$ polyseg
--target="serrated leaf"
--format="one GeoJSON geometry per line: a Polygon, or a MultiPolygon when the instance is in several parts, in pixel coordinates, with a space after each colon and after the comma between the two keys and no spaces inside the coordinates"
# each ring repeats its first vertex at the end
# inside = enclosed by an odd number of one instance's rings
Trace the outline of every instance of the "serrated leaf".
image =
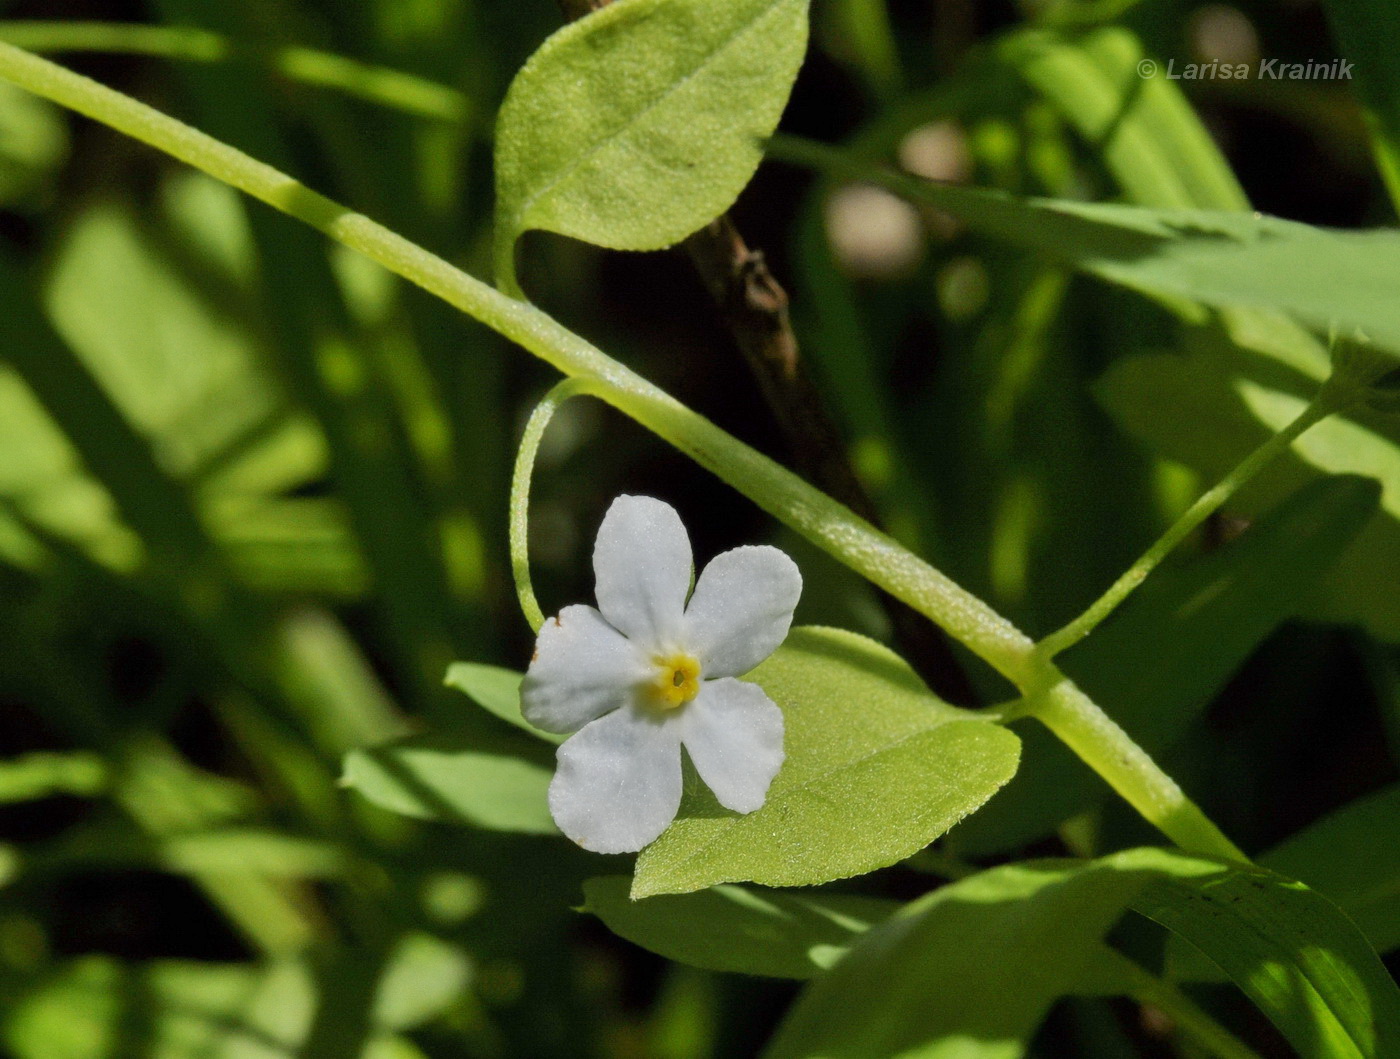
{"type": "Polygon", "coordinates": [[[449,667],[444,684],[464,693],[478,705],[500,719],[540,739],[557,744],[563,742],[566,736],[546,732],[537,728],[524,719],[520,707],[520,686],[524,674],[506,668],[479,663],[457,662],[449,667]]]}
{"type": "Polygon", "coordinates": [[[477,742],[465,745],[443,737],[414,737],[346,754],[343,782],[383,808],[417,818],[481,827],[493,830],[538,834],[557,834],[545,796],[553,771],[547,763],[501,749],[485,749],[477,742]]]}
{"type": "Polygon", "coordinates": [[[802,59],[807,35],[807,0],[621,0],[559,30],[538,49],[513,81],[500,112],[497,129],[497,260],[508,269],[516,239],[527,229],[544,229],[615,249],[648,250],[673,245],[723,212],[747,183],[762,157],[762,141],[775,129],[802,59]]]}
{"type": "MultiPolygon", "coordinates": [[[[1376,511],[1377,486],[1369,479],[1338,477],[1314,482],[1290,497],[1239,538],[1213,553],[1171,562],[1156,572],[1094,635],[1062,656],[1063,667],[1095,700],[1107,704],[1116,719],[1144,749],[1155,755],[1170,748],[1256,647],[1282,622],[1298,613],[1317,584],[1336,566],[1376,511]]],[[[1024,765],[1003,794],[959,833],[962,848],[972,856],[1015,848],[1048,834],[1056,825],[1108,794],[1108,787],[1039,724],[1026,726],[1024,765]]]]}
{"type": "Polygon", "coordinates": [[[723,884],[691,894],[655,896],[638,902],[629,896],[631,879],[623,875],[590,879],[584,883],[585,910],[599,917],[614,933],[668,959],[711,970],[794,979],[810,978],[833,965],[867,929],[889,918],[901,905],[896,901],[856,896],[790,893],[723,884]]]}
{"type": "Polygon", "coordinates": [[[784,711],[786,758],[761,809],[744,817],[721,809],[704,787],[690,783],[678,819],[638,859],[632,897],[691,892],[720,882],[751,881],[774,886],[813,885],[886,867],[922,848],[986,802],[1016,772],[1020,741],[1011,733],[937,700],[899,656],[874,642],[845,631],[808,627],[794,630],[781,650],[746,677],[759,684],[784,711]]]}

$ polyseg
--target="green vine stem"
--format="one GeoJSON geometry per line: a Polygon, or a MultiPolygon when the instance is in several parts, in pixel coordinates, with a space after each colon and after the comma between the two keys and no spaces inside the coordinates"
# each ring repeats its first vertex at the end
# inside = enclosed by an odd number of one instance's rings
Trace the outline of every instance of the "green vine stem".
{"type": "Polygon", "coordinates": [[[472,111],[467,97],[452,88],[393,69],[365,64],[331,53],[303,47],[272,48],[244,43],[200,28],[85,21],[0,21],[0,40],[33,52],[93,52],[135,54],[185,62],[212,63],[246,59],[267,67],[288,80],[335,91],[432,120],[456,124],[465,121],[472,111]]]}
{"type": "Polygon", "coordinates": [[[1177,783],[1111,718],[1066,676],[1047,663],[1046,682],[1042,689],[1026,698],[1025,712],[1046,726],[1144,817],[1187,852],[1239,862],[1249,860],[1185,794],[1177,783]]]}
{"type": "Polygon", "coordinates": [[[663,438],[813,542],[933,620],[1013,681],[1026,680],[1034,643],[981,600],[785,468],[742,443],[534,307],[502,293],[379,224],[336,203],[285,174],[142,103],[37,56],[0,42],[0,77],[157,148],[307,224],[414,283],[527,349],[565,374],[590,381],[590,391],[663,438]]]}
{"type": "Polygon", "coordinates": [[[87,116],[181,160],[320,231],[442,299],[536,355],[659,436],[822,549],[928,617],[1023,690],[1045,694],[1044,720],[1172,840],[1190,851],[1238,859],[1239,851],[1185,798],[1178,787],[1093,703],[1066,682],[1048,683],[1054,668],[1036,655],[1034,642],[987,604],[796,475],[737,440],[528,303],[511,298],[366,217],[349,210],[273,168],[142,103],[41,58],[0,41],[0,76],[31,92],[87,116]]]}
{"type": "Polygon", "coordinates": [[[1254,450],[1212,488],[1200,496],[1160,538],[1097,600],[1079,616],[1057,631],[1044,638],[1037,646],[1037,654],[1048,660],[1081,640],[1114,611],[1148,576],[1165,557],[1245,484],[1292,445],[1307,430],[1333,413],[1344,403],[1343,390],[1329,382],[1320,389],[1315,398],[1293,421],[1254,450]]]}
{"type": "Polygon", "coordinates": [[[544,615],[535,595],[529,570],[528,525],[530,490],[536,456],[544,434],[555,412],[568,399],[586,392],[586,384],[580,379],[565,379],[551,388],[532,411],[524,430],[514,466],[509,499],[509,543],[513,578],[522,611],[532,630],[537,633],[544,623],[544,615]]]}

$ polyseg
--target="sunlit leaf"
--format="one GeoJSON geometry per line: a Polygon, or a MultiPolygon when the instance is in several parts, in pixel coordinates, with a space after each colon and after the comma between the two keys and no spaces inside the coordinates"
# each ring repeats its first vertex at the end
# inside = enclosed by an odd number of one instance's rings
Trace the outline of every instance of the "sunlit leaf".
{"type": "Polygon", "coordinates": [[[1302,830],[1261,857],[1262,864],[1289,877],[1299,879],[1334,900],[1358,926],[1379,953],[1400,948],[1400,842],[1400,785],[1393,785],[1351,803],[1302,830]]]}
{"type": "Polygon", "coordinates": [[[184,176],[169,185],[155,223],[119,200],[99,200],[82,210],[60,246],[48,284],[47,307],[56,328],[132,424],[149,438],[164,470],[178,477],[217,472],[230,486],[270,488],[299,484],[319,469],[324,453],[305,422],[289,417],[284,394],[261,362],[255,339],[244,322],[253,318],[245,284],[251,257],[240,205],[227,189],[201,177],[184,176]],[[266,446],[274,446],[272,458],[261,458],[266,446]],[[242,469],[251,460],[260,470],[242,469]]]}
{"type": "Polygon", "coordinates": [[[99,757],[85,753],[62,754],[37,752],[18,757],[0,759],[0,804],[18,802],[42,798],[55,794],[93,795],[105,789],[108,778],[106,765],[99,757]]]}
{"type": "Polygon", "coordinates": [[[616,249],[653,250],[678,242],[725,210],[752,176],[762,156],[761,142],[776,126],[806,47],[807,0],[626,0],[564,27],[547,40],[519,72],[501,109],[497,127],[497,256],[508,261],[517,237],[528,229],[544,229],[616,249]]]}
{"type": "Polygon", "coordinates": [[[1161,849],[1138,849],[1090,862],[1032,862],[995,868],[944,887],[910,904],[862,938],[844,959],[809,988],[776,1037],[768,1058],[917,1055],[922,1059],[1011,1059],[1019,1056],[1051,1002],[1072,991],[1097,959],[1098,939],[1129,906],[1198,945],[1253,999],[1305,1058],[1342,1056],[1380,1059],[1391,1054],[1400,1031],[1400,992],[1354,925],[1329,901],[1302,885],[1262,869],[1208,860],[1161,849]]]}
{"type": "MultiPolygon", "coordinates": [[[[299,1054],[319,1001],[307,966],[288,960],[259,965],[184,961],[125,963],[106,957],[89,957],[70,963],[19,999],[3,1029],[3,1041],[18,1059],[104,1059],[125,1053],[151,1059],[205,1059],[212,1056],[248,1059],[286,1059],[299,1054]]],[[[406,936],[389,957],[375,991],[369,1055],[387,1055],[388,1032],[416,1027],[455,1001],[468,981],[470,968],[460,950],[439,940],[420,935],[406,936]]]]}
{"type": "Polygon", "coordinates": [[[1324,4],[1341,52],[1356,68],[1350,79],[1364,105],[1380,170],[1391,193],[1392,200],[1400,207],[1400,70],[1394,58],[1400,50],[1400,27],[1392,17],[1392,9],[1382,0],[1325,0],[1324,4]]]}
{"type": "Polygon", "coordinates": [[[1212,876],[1161,875],[1134,899],[1133,908],[1169,929],[1206,955],[1240,987],[1306,1059],[1386,1059],[1400,1049],[1400,990],[1357,927],[1331,901],[1302,884],[1263,869],[1235,867],[1212,876]]]}
{"type": "Polygon", "coordinates": [[[9,84],[0,84],[0,203],[14,205],[34,196],[37,190],[63,160],[67,152],[68,138],[63,118],[54,106],[9,84]]]}
{"type": "Polygon", "coordinates": [[[722,809],[700,784],[690,784],[678,820],[639,856],[632,895],[637,897],[693,891],[719,882],[750,881],[777,886],[817,884],[886,867],[922,848],[986,802],[1016,772],[1020,742],[1007,731],[937,700],[900,658],[872,641],[839,630],[805,628],[794,631],[777,653],[750,675],[785,712],[787,757],[761,809],[744,817],[722,809]]]}
{"type": "Polygon", "coordinates": [[[418,818],[506,831],[539,834],[557,834],[545,798],[553,769],[542,760],[514,754],[503,748],[499,751],[481,749],[477,742],[464,745],[440,737],[415,737],[347,754],[342,782],[383,808],[418,818]]]}
{"type": "Polygon", "coordinates": [[[1010,1059],[1024,1054],[1025,1044],[1054,1000],[1069,991],[1098,952],[1099,941],[1155,867],[1159,852],[1144,850],[1094,863],[1027,863],[996,868],[946,886],[910,904],[882,925],[871,930],[834,969],[808,988],[775,1037],[765,1059],[843,1059],[872,1056],[917,1056],[921,1059],[1010,1059]]]}
{"type": "Polygon", "coordinates": [[[478,663],[458,662],[449,667],[445,680],[446,685],[462,692],[491,714],[540,739],[560,744],[566,737],[538,729],[523,718],[520,706],[520,684],[524,675],[506,668],[478,663]]]}

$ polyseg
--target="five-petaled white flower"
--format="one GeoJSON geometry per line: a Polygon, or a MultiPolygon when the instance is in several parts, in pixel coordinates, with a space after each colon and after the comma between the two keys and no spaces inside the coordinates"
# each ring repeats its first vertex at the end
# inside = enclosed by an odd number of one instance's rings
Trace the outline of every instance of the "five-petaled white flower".
{"type": "Polygon", "coordinates": [[[557,749],[557,770],[549,789],[550,813],[563,832],[586,849],[606,853],[636,852],[659,836],[674,818],[682,796],[682,747],[722,806],[744,814],[760,808],[784,757],[782,712],[757,685],[735,679],[767,658],[786,638],[802,585],[796,564],[780,550],[765,546],[740,547],[719,555],[703,570],[687,603],[692,567],[691,543],[675,509],[657,499],[623,495],[612,503],[599,530],[593,554],[598,608],[574,604],[545,622],[521,690],[524,717],[546,732],[575,733],[557,749]]]}

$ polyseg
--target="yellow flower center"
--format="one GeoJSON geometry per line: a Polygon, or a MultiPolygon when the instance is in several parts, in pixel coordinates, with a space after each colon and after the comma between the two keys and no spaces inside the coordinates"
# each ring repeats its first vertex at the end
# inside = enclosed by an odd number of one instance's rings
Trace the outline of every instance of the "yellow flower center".
{"type": "Polygon", "coordinates": [[[664,709],[674,709],[694,699],[700,690],[700,664],[694,657],[684,654],[674,654],[667,656],[658,656],[653,659],[657,669],[652,688],[656,704],[664,709]]]}

